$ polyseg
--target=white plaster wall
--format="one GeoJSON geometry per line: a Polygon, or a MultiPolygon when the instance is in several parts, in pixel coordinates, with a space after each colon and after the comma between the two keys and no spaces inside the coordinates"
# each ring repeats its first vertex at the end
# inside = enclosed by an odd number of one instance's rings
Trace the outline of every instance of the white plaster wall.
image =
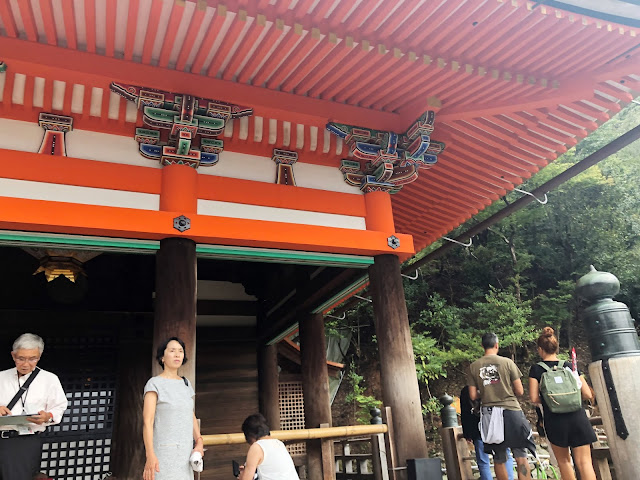
{"type": "Polygon", "coordinates": [[[365,218],[361,217],[288,209],[208,200],[199,199],[197,209],[198,215],[205,215],[279,222],[351,229],[366,230],[365,218]]]}
{"type": "Polygon", "coordinates": [[[75,203],[79,204],[131,208],[146,210],[159,210],[159,195],[142,193],[76,186],[0,178],[0,196],[27,199],[75,203]]]}

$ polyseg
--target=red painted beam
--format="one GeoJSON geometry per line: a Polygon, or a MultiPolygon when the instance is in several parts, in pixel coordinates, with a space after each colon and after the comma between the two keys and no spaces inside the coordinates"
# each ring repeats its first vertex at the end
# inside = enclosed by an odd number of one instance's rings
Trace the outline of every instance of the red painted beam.
{"type": "Polygon", "coordinates": [[[304,95],[308,93],[311,88],[313,88],[338,65],[340,65],[344,58],[354,51],[354,46],[353,39],[350,37],[346,37],[337,47],[332,50],[332,54],[329,58],[325,58],[324,61],[318,64],[294,89],[294,92],[299,95],[304,95]]]}
{"type": "Polygon", "coordinates": [[[52,9],[51,0],[40,0],[39,3],[48,45],[57,45],[57,39],[55,22],[52,9]]]}
{"type": "Polygon", "coordinates": [[[259,69],[251,80],[252,85],[257,86],[262,86],[275,72],[275,70],[278,66],[290,53],[293,49],[302,39],[304,34],[301,25],[297,24],[291,28],[266,61],[259,69]]]}
{"type": "MultiPolygon", "coordinates": [[[[268,81],[266,85],[268,89],[277,89],[285,79],[289,77],[291,74],[302,61],[306,57],[310,56],[320,41],[321,37],[319,30],[314,29],[305,36],[297,45],[290,54],[287,55],[282,63],[268,81]]],[[[319,61],[315,57],[314,61],[319,61]]]]}
{"type": "Polygon", "coordinates": [[[167,67],[177,36],[177,32],[186,9],[185,9],[184,4],[180,4],[176,1],[172,7],[167,28],[162,40],[162,45],[158,63],[159,67],[167,67]]]}
{"type": "Polygon", "coordinates": [[[315,66],[324,63],[327,57],[337,46],[337,40],[335,35],[330,34],[329,38],[317,43],[315,47],[301,63],[297,67],[294,71],[290,73],[280,86],[281,91],[292,92],[297,85],[305,78],[309,75],[315,66]]]}
{"type": "Polygon", "coordinates": [[[240,34],[245,28],[247,24],[247,15],[245,11],[240,11],[235,17],[232,22],[218,49],[215,53],[207,70],[207,75],[210,77],[216,77],[222,65],[227,58],[232,48],[237,41],[240,34]]]}
{"type": "Polygon", "coordinates": [[[8,36],[14,38],[18,36],[18,32],[10,5],[9,0],[0,0],[0,17],[8,36]]]}
{"type": "Polygon", "coordinates": [[[152,0],[152,3],[148,18],[142,55],[142,63],[147,64],[151,63],[154,45],[156,38],[159,23],[163,6],[162,0],[152,0]]]}
{"type": "Polygon", "coordinates": [[[261,43],[251,56],[237,76],[237,82],[242,84],[247,83],[254,73],[258,66],[264,59],[274,45],[284,34],[284,22],[279,21],[270,27],[270,30],[263,39],[261,43]]]}
{"type": "Polygon", "coordinates": [[[84,0],[85,19],[86,45],[87,52],[95,53],[96,49],[96,21],[95,4],[95,0],[84,0]]]}
{"type": "Polygon", "coordinates": [[[132,60],[135,41],[140,0],[129,0],[129,5],[127,19],[127,24],[124,51],[124,59],[130,61],[132,60]]]}
{"type": "Polygon", "coordinates": [[[30,1],[22,1],[17,3],[18,4],[25,32],[27,39],[34,42],[38,42],[38,34],[33,13],[31,3],[30,1]]]}
{"type": "Polygon", "coordinates": [[[258,15],[249,29],[245,34],[240,44],[237,48],[233,56],[230,60],[223,73],[222,78],[225,80],[232,80],[236,74],[240,66],[245,60],[249,52],[253,47],[265,28],[266,20],[263,15],[258,15]]]}
{"type": "Polygon", "coordinates": [[[197,6],[195,10],[188,26],[186,35],[177,58],[175,70],[184,71],[185,69],[187,60],[191,52],[205,16],[206,10],[197,6]]]}
{"type": "Polygon", "coordinates": [[[219,5],[206,30],[206,34],[201,44],[191,67],[191,72],[197,75],[201,74],[205,62],[210,52],[212,47],[220,33],[220,30],[226,20],[227,11],[225,6],[219,5]]]}

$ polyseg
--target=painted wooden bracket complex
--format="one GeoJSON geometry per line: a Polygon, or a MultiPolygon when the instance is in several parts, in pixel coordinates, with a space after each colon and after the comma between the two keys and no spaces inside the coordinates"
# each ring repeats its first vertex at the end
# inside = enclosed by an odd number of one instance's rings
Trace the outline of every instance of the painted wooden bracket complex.
{"type": "Polygon", "coordinates": [[[276,163],[277,167],[275,184],[296,186],[293,168],[293,164],[297,163],[298,157],[297,152],[279,149],[275,148],[273,152],[272,160],[276,163]]]}
{"type": "Polygon", "coordinates": [[[39,147],[38,153],[57,156],[66,156],[65,134],[73,129],[73,118],[69,116],[65,116],[42,112],[39,115],[39,125],[45,130],[40,148],[39,147]]]}
{"type": "Polygon", "coordinates": [[[382,131],[331,122],[326,125],[327,130],[345,141],[352,158],[342,160],[340,168],[346,183],[358,187],[366,193],[374,191],[398,192],[402,186],[417,180],[419,169],[430,169],[437,161],[437,155],[444,150],[446,144],[432,140],[430,134],[434,131],[435,111],[427,111],[402,134],[382,131]]]}
{"type": "Polygon", "coordinates": [[[217,138],[222,134],[228,121],[232,119],[252,115],[254,109],[220,101],[137,86],[112,82],[110,86],[111,91],[136,104],[137,108],[142,111],[144,127],[136,128],[135,139],[139,144],[139,152],[147,158],[158,160],[162,165],[183,164],[196,168],[200,166],[212,166],[216,164],[224,147],[223,141],[217,138]]]}

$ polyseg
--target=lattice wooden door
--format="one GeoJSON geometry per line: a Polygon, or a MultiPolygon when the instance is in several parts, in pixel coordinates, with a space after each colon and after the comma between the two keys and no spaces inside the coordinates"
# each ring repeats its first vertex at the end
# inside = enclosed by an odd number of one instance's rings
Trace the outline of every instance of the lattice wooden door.
{"type": "Polygon", "coordinates": [[[69,401],[69,406],[60,424],[50,428],[44,437],[41,471],[50,477],[59,480],[101,480],[106,477],[109,471],[115,400],[116,396],[116,370],[117,347],[113,336],[95,337],[47,338],[45,341],[48,358],[55,358],[55,364],[50,367],[59,377],[69,401]]]}

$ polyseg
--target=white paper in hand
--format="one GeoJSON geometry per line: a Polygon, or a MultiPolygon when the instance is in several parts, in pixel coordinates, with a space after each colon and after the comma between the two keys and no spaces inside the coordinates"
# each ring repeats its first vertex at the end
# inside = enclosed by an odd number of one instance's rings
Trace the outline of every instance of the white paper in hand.
{"type": "Polygon", "coordinates": [[[203,471],[203,459],[201,453],[197,451],[196,451],[191,454],[189,461],[191,467],[194,472],[198,473],[203,471]]]}

